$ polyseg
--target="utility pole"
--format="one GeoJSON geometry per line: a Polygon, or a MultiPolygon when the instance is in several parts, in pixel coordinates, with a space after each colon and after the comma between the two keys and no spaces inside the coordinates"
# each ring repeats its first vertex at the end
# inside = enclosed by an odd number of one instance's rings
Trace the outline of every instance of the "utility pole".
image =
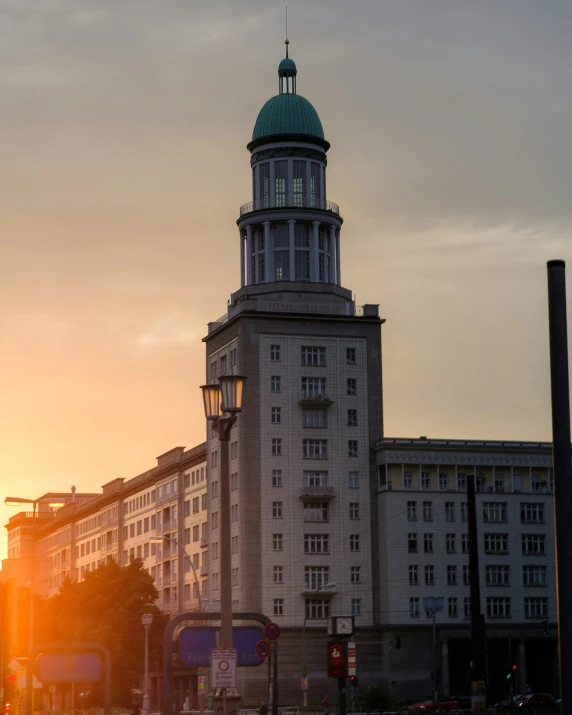
{"type": "Polygon", "coordinates": [[[568,363],[565,262],[560,259],[547,262],[551,390],[553,446],[554,498],[556,542],[557,599],[558,617],[560,683],[562,715],[572,715],[572,679],[570,675],[572,668],[572,571],[566,566],[572,549],[572,476],[570,433],[569,378],[568,363]]]}
{"type": "Polygon", "coordinates": [[[467,477],[468,538],[470,582],[471,645],[472,657],[472,686],[473,710],[475,705],[480,709],[486,707],[486,672],[485,635],[484,618],[481,612],[479,566],[476,497],[475,483],[477,474],[469,475],[467,477]]]}

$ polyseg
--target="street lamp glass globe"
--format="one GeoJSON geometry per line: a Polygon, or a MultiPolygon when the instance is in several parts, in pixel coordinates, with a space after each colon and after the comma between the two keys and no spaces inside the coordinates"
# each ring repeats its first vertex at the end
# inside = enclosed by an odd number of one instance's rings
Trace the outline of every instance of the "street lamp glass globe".
{"type": "Polygon", "coordinates": [[[217,419],[222,415],[221,404],[221,387],[217,384],[209,384],[201,386],[201,389],[203,393],[205,416],[207,420],[213,420],[217,419]]]}
{"type": "Polygon", "coordinates": [[[244,383],[247,378],[239,375],[225,375],[219,377],[220,388],[222,399],[222,412],[234,413],[242,411],[242,404],[244,383]]]}

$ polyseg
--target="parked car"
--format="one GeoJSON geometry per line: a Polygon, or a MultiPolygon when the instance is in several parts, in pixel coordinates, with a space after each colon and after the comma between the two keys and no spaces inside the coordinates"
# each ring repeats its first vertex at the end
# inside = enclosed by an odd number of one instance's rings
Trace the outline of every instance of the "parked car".
{"type": "Polygon", "coordinates": [[[458,703],[460,709],[465,710],[472,710],[472,697],[469,695],[456,695],[451,699],[458,703]]]}
{"type": "Polygon", "coordinates": [[[430,698],[411,705],[409,709],[415,712],[425,712],[434,711],[435,709],[443,711],[455,710],[460,708],[459,702],[453,698],[447,697],[439,697],[437,701],[437,706],[430,698]]]}
{"type": "Polygon", "coordinates": [[[541,706],[551,706],[556,703],[556,699],[552,694],[546,693],[536,693],[522,696],[514,701],[514,706],[520,708],[525,708],[541,706]]]}

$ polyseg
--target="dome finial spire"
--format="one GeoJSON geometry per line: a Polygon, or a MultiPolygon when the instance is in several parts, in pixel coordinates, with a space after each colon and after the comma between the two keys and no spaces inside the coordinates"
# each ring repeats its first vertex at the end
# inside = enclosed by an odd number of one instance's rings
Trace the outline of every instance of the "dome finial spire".
{"type": "Polygon", "coordinates": [[[288,33],[288,8],[286,5],[285,10],[285,22],[286,36],[285,40],[286,50],[286,58],[288,58],[288,48],[289,44],[288,33]]]}

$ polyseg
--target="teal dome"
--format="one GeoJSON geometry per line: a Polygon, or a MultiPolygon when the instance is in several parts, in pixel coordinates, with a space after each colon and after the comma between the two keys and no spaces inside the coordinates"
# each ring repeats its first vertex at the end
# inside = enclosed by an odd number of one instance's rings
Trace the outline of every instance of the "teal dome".
{"type": "Polygon", "coordinates": [[[296,65],[294,61],[288,57],[286,57],[280,62],[278,70],[279,73],[284,72],[292,72],[296,73],[297,71],[296,65]]]}
{"type": "MultiPolygon", "coordinates": [[[[324,132],[318,114],[310,102],[300,95],[292,93],[283,93],[273,97],[265,103],[258,115],[253,132],[252,141],[257,141],[264,137],[279,135],[304,135],[317,138],[324,142],[324,132]]],[[[281,64],[288,62],[295,66],[292,60],[286,58],[281,64]]]]}

